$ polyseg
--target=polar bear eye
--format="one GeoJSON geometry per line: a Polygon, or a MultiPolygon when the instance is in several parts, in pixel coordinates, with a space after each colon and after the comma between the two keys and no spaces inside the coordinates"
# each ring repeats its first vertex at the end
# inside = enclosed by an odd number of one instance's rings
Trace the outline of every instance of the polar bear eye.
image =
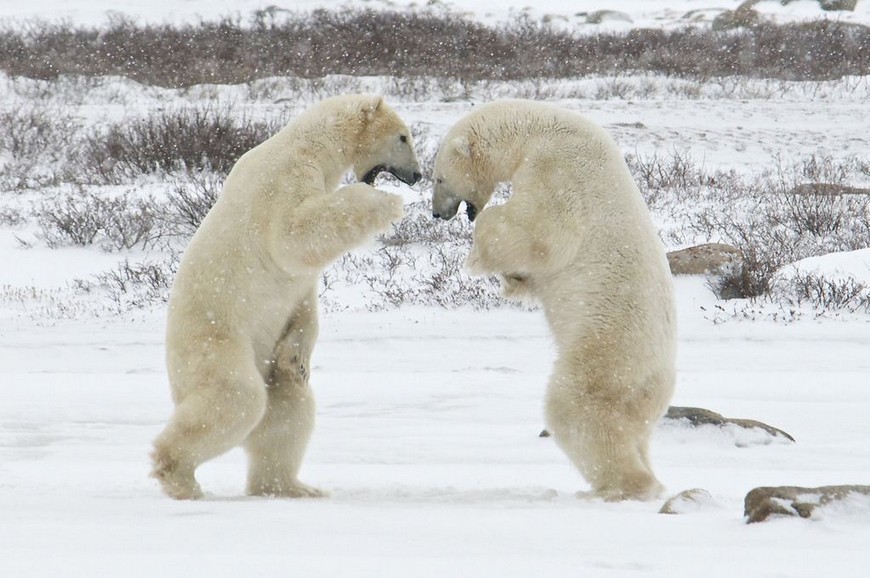
{"type": "Polygon", "coordinates": [[[405,135],[400,135],[399,140],[403,143],[407,143],[408,139],[409,138],[405,135]]]}

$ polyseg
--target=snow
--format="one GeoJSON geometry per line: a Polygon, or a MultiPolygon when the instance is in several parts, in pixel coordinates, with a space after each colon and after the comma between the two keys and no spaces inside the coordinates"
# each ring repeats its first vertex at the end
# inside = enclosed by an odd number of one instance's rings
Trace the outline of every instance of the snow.
{"type": "Polygon", "coordinates": [[[807,258],[794,263],[791,268],[781,273],[788,274],[813,273],[832,280],[851,278],[860,283],[870,285],[870,248],[854,251],[833,253],[823,256],[807,258]]]}
{"type": "MultiPolygon", "coordinates": [[[[302,481],[330,491],[328,499],[287,501],[244,497],[245,457],[238,449],[203,466],[198,474],[207,498],[198,502],[174,502],[148,477],[150,444],[172,410],[163,359],[164,312],[160,308],[121,316],[99,315],[66,300],[68,283],[107,269],[125,257],[87,249],[20,249],[16,236],[28,234],[2,227],[0,241],[0,577],[353,576],[358,577],[699,576],[864,577],[870,562],[870,507],[861,498],[823,508],[809,520],[785,518],[748,526],[742,517],[744,495],[755,486],[870,484],[870,318],[866,314],[784,323],[768,319],[723,322],[722,307],[700,278],[677,279],[680,335],[676,405],[702,406],[727,416],[760,420],[794,435],[796,444],[741,430],[660,425],[652,445],[653,464],[669,495],[699,487],[712,494],[684,515],[658,515],[662,502],[608,504],[575,496],[588,487],[549,438],[541,438],[543,390],[555,355],[541,313],[520,310],[452,311],[421,307],[369,313],[362,307],[323,314],[311,379],[318,402],[318,423],[302,470],[302,481]]],[[[778,159],[821,152],[845,156],[867,153],[870,119],[866,112],[867,78],[846,83],[774,83],[784,94],[685,99],[664,89],[647,99],[556,98],[607,127],[627,152],[663,152],[686,146],[711,167],[755,171],[778,159]]],[[[0,19],[42,16],[92,24],[112,10],[150,21],[178,21],[252,10],[270,3],[253,0],[172,2],[1,0],[0,19]]],[[[124,115],[164,105],[184,95],[111,80],[82,87],[82,116],[124,115]]],[[[700,0],[632,1],[619,6],[639,24],[675,25],[687,11],[738,4],[700,0]]],[[[470,103],[396,103],[402,116],[441,132],[470,107],[470,103]]],[[[868,254],[866,250],[815,258],[802,265],[867,277],[868,254]]],[[[782,20],[819,16],[814,2],[762,2],[757,8],[782,20]]],[[[476,0],[468,9],[485,19],[523,10],[523,3],[476,0]]],[[[533,9],[566,15],[602,7],[598,2],[547,2],[533,9]]],[[[858,12],[835,16],[844,20],[870,22],[870,2],[859,2],[858,12]]],[[[296,1],[297,8],[328,5],[322,0],[296,1]]],[[[9,94],[10,79],[2,78],[0,94],[9,94]]]]}
{"type": "Polygon", "coordinates": [[[870,452],[866,450],[870,323],[753,324],[710,325],[693,302],[699,280],[681,280],[680,376],[674,404],[708,406],[726,415],[762,419],[795,435],[797,443],[736,444],[731,433],[662,426],[651,448],[656,469],[671,494],[701,486],[714,496],[686,517],[656,514],[662,502],[611,504],[575,498],[586,486],[549,439],[540,438],[542,390],[554,354],[544,323],[535,312],[448,312],[426,308],[385,312],[324,315],[312,372],[319,405],[318,423],[301,479],[331,492],[330,499],[290,501],[244,498],[244,455],[237,450],[202,467],[199,475],[208,498],[195,504],[170,501],[147,476],[149,445],[171,409],[163,367],[161,315],[137,322],[72,321],[1,331],[0,346],[4,403],[0,407],[0,574],[7,576],[183,576],[269,576],[299,572],[309,576],[525,576],[529,575],[760,576],[862,576],[867,563],[867,510],[832,510],[811,521],[786,519],[745,527],[741,501],[748,490],[760,485],[818,485],[868,482],[870,452]]]}

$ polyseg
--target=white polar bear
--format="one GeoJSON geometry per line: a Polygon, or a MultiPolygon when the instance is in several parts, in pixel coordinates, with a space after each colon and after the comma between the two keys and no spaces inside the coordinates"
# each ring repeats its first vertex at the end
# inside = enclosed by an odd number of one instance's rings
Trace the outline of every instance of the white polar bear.
{"type": "Polygon", "coordinates": [[[449,130],[436,156],[433,215],[450,220],[464,201],[471,221],[481,211],[475,225],[472,249],[466,264],[471,273],[500,275],[506,297],[532,297],[542,304],[559,352],[548,387],[546,406],[547,424],[556,441],[592,486],[593,495],[608,500],[655,498],[663,489],[651,470],[647,449],[652,431],[667,408],[674,389],[676,342],[675,311],[672,283],[665,252],[643,200],[616,144],[605,131],[577,114],[553,106],[525,101],[501,101],[478,107],[449,130]],[[511,198],[504,204],[484,209],[498,183],[511,182],[511,198]]]}
{"type": "Polygon", "coordinates": [[[273,136],[241,157],[229,174],[217,202],[200,225],[183,256],[170,294],[166,342],[168,370],[175,410],[164,430],[155,441],[153,474],[172,498],[195,499],[203,495],[194,475],[197,466],[243,443],[249,457],[248,494],[292,497],[323,495],[320,491],[298,482],[297,475],[314,423],[314,402],[309,386],[309,361],[317,334],[317,283],[322,270],[340,255],[372,238],[404,215],[401,198],[369,186],[383,169],[410,185],[422,178],[407,126],[379,96],[352,95],[328,99],[309,109],[273,136]],[[351,167],[362,182],[338,188],[339,181],[351,167]]]}

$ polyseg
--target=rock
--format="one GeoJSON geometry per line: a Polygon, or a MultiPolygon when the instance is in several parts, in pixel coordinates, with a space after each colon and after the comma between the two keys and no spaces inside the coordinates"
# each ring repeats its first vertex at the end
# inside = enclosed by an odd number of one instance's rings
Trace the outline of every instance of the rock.
{"type": "Polygon", "coordinates": [[[748,7],[741,6],[732,11],[728,10],[724,11],[714,18],[711,24],[711,30],[716,31],[722,31],[731,30],[737,28],[750,28],[756,26],[761,22],[761,18],[757,11],[748,7]]]}
{"type": "Polygon", "coordinates": [[[701,408],[691,407],[670,406],[664,419],[677,420],[687,420],[694,428],[703,425],[712,425],[720,428],[730,424],[746,429],[752,429],[757,428],[762,430],[774,437],[783,437],[793,442],[796,440],[789,434],[779,429],[755,420],[747,419],[727,418],[713,411],[701,408]]]}
{"type": "Polygon", "coordinates": [[[740,250],[730,245],[719,243],[709,243],[670,252],[667,256],[672,275],[722,274],[726,269],[729,273],[738,267],[742,269],[743,261],[743,256],[740,250]]]}
{"type": "Polygon", "coordinates": [[[804,196],[813,196],[811,195],[826,196],[857,195],[870,195],[870,188],[862,188],[830,183],[805,183],[796,186],[789,191],[789,194],[804,196]]]}
{"type": "MultiPolygon", "coordinates": [[[[772,437],[784,438],[795,443],[794,437],[784,431],[759,421],[749,419],[727,418],[713,411],[701,408],[692,407],[670,406],[663,420],[685,420],[693,427],[698,427],[704,425],[711,425],[719,428],[732,425],[745,429],[760,429],[772,437]]],[[[540,438],[546,438],[552,436],[546,428],[539,433],[540,438]]]]}
{"type": "Polygon", "coordinates": [[[705,22],[712,19],[723,10],[720,8],[711,8],[702,8],[690,10],[681,16],[682,20],[693,22],[705,22]]]}
{"type": "Polygon", "coordinates": [[[791,516],[798,516],[804,518],[809,518],[815,509],[836,501],[840,501],[855,495],[861,495],[870,496],[870,486],[862,485],[841,485],[810,488],[790,486],[772,487],[761,487],[751,490],[747,495],[744,502],[744,513],[747,523],[753,523],[765,521],[774,515],[791,516]]]}
{"type": "Polygon", "coordinates": [[[614,10],[597,10],[586,15],[586,22],[589,24],[600,24],[606,22],[626,22],[630,23],[633,22],[630,16],[626,13],[614,10]]]}
{"type": "Polygon", "coordinates": [[[819,4],[822,10],[827,11],[854,11],[857,4],[857,0],[819,0],[819,4]]]}
{"type": "Polygon", "coordinates": [[[719,243],[709,243],[667,253],[667,256],[672,275],[696,275],[703,274],[712,277],[710,285],[721,299],[741,298],[746,296],[748,282],[744,265],[744,256],[740,250],[730,245],[719,243]]]}
{"type": "Polygon", "coordinates": [[[698,488],[683,491],[667,500],[661,508],[658,513],[663,514],[682,514],[701,509],[703,505],[712,503],[713,499],[710,493],[706,490],[698,488]]]}
{"type": "MultiPolygon", "coordinates": [[[[857,4],[857,0],[818,0],[821,9],[825,11],[854,11],[857,4]]],[[[786,5],[791,4],[797,0],[780,0],[781,4],[786,5]]]]}

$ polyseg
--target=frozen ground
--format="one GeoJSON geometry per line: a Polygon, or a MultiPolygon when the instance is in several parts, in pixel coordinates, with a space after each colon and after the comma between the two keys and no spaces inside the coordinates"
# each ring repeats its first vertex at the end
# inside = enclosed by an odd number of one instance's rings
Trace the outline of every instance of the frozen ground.
{"type": "MultiPolygon", "coordinates": [[[[870,566],[870,502],[859,500],[822,510],[812,520],[780,519],[747,527],[741,513],[745,492],[759,485],[870,484],[870,319],[866,314],[788,323],[735,321],[698,279],[679,279],[680,343],[676,405],[701,406],[729,416],[762,420],[795,436],[794,445],[736,430],[691,430],[672,424],[660,427],[652,448],[655,467],[669,494],[701,486],[714,496],[696,511],[675,517],[656,514],[662,502],[609,504],[575,498],[587,486],[549,439],[540,438],[543,390],[554,352],[540,313],[507,310],[482,312],[413,308],[371,314],[362,307],[324,315],[311,378],[318,401],[318,423],[302,473],[303,480],[332,492],[326,500],[288,501],[244,498],[244,455],[236,451],[204,466],[199,474],[208,499],[193,504],[170,501],[147,476],[149,445],[172,409],[163,364],[163,313],[160,309],[111,318],[73,302],[66,283],[108,268],[122,256],[83,249],[19,249],[16,236],[32,239],[31,232],[3,227],[0,236],[0,577],[285,577],[479,577],[580,576],[860,578],[870,566]]],[[[729,86],[704,87],[710,96],[685,98],[659,78],[646,98],[595,98],[616,80],[589,80],[588,97],[554,98],[609,128],[626,152],[663,153],[686,151],[709,166],[750,172],[815,153],[845,157],[868,152],[867,79],[850,79],[841,83],[757,83],[729,95],[729,86]]],[[[0,0],[0,18],[40,15],[94,23],[110,8],[151,20],[212,16],[228,6],[247,11],[266,2],[69,2],[37,0],[24,4],[0,0]]],[[[75,114],[101,119],[136,114],[194,95],[111,82],[82,86],[75,114]]],[[[470,103],[398,102],[403,117],[438,134],[467,110],[470,103]]],[[[671,23],[677,14],[717,5],[699,0],[636,2],[621,7],[640,21],[671,23]]],[[[868,279],[870,268],[866,251],[806,261],[803,265],[868,279]]],[[[777,2],[763,2],[759,8],[787,19],[818,12],[809,1],[785,12],[777,2]]],[[[543,3],[535,5],[567,14],[600,7],[597,2],[543,3]]],[[[471,5],[483,17],[520,4],[477,1],[471,5]]],[[[0,78],[0,96],[19,94],[8,80],[0,78]]],[[[851,19],[867,19],[868,3],[863,1],[851,19]]]]}
{"type": "Polygon", "coordinates": [[[656,513],[662,502],[608,504],[575,498],[586,486],[549,439],[540,438],[542,391],[554,352],[540,315],[526,312],[449,312],[424,308],[382,313],[349,313],[325,315],[312,371],[319,407],[317,428],[302,474],[303,480],[332,492],[325,500],[289,501],[244,498],[244,454],[236,451],[202,467],[200,476],[208,498],[195,504],[170,501],[147,476],[149,445],[171,409],[162,361],[162,321],[159,312],[135,322],[72,321],[37,327],[0,328],[0,361],[3,402],[0,417],[0,575],[13,577],[86,576],[419,576],[717,576],[864,577],[870,557],[870,502],[823,510],[814,520],[782,519],[747,527],[742,516],[742,498],[757,485],[816,485],[869,482],[870,322],[775,323],[709,323],[702,308],[716,307],[697,279],[680,280],[679,380],[674,404],[704,406],[729,416],[758,418],[792,433],[798,443],[790,444],[747,433],[690,430],[672,425],[660,427],[652,450],[657,472],[671,493],[700,486],[714,497],[695,512],[673,517],[656,513]]]}

